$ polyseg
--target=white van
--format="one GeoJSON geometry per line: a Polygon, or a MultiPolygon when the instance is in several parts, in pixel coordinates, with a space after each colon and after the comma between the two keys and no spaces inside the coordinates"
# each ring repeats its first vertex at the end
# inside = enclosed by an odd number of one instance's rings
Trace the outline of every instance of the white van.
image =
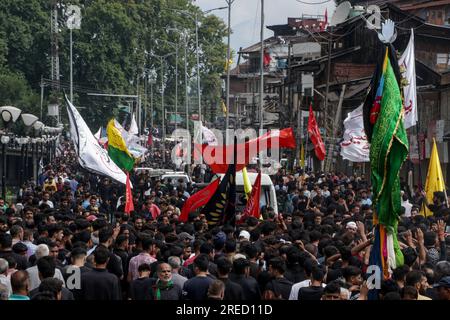
{"type": "Polygon", "coordinates": [[[181,171],[182,172],[168,172],[164,173],[161,177],[161,180],[163,180],[165,184],[167,183],[169,178],[171,179],[172,183],[172,185],[177,186],[179,182],[180,179],[182,179],[184,185],[188,185],[186,184],[192,182],[191,178],[186,173],[181,171]]]}
{"type": "MultiPolygon", "coordinates": [[[[278,214],[278,208],[276,192],[270,176],[266,174],[262,174],[261,179],[261,187],[260,202],[260,206],[265,206],[270,207],[274,209],[275,214],[278,214]]],[[[237,210],[241,212],[245,207],[239,200],[244,194],[244,187],[243,176],[242,172],[237,172],[236,175],[237,204],[236,205],[237,210]]],[[[253,186],[257,177],[258,173],[248,172],[248,176],[251,184],[253,186]]],[[[223,178],[224,174],[219,174],[220,177],[223,178]]]]}

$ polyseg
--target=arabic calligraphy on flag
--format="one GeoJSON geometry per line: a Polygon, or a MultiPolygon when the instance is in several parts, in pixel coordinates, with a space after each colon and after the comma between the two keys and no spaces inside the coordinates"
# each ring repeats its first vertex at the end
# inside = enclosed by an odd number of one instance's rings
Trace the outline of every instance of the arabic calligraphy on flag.
{"type": "Polygon", "coordinates": [[[343,159],[349,160],[353,162],[368,162],[370,161],[369,157],[370,147],[366,134],[364,130],[363,117],[363,104],[356,109],[348,114],[347,118],[344,121],[344,126],[345,130],[344,133],[343,140],[340,144],[341,148],[341,155],[343,159]]]}

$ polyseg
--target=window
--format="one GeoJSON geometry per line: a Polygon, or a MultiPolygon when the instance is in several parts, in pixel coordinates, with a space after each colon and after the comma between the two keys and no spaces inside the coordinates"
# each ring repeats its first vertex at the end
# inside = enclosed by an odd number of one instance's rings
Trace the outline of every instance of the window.
{"type": "Polygon", "coordinates": [[[448,60],[448,54],[446,53],[438,53],[437,56],[437,60],[436,64],[447,64],[448,60]]]}

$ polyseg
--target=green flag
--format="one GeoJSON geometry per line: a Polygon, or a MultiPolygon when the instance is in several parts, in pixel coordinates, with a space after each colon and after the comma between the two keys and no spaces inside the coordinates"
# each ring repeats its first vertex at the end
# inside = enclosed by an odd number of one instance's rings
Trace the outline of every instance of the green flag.
{"type": "Polygon", "coordinates": [[[408,142],[406,133],[403,122],[403,107],[401,95],[398,83],[391,65],[390,59],[386,56],[387,63],[384,75],[384,84],[381,102],[381,108],[373,132],[370,153],[370,158],[372,173],[373,192],[377,206],[377,213],[379,222],[389,228],[396,226],[401,207],[399,174],[401,167],[407,156],[408,152],[408,142]]]}

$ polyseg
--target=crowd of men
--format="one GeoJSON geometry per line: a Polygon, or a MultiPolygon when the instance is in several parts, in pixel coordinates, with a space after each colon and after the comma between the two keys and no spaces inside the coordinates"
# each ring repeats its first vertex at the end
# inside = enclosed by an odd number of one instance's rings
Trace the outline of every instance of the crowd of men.
{"type": "MultiPolygon", "coordinates": [[[[25,183],[14,202],[0,199],[0,300],[238,300],[245,301],[268,300],[368,300],[369,290],[366,273],[373,241],[373,208],[369,180],[364,176],[347,176],[343,174],[305,172],[299,169],[289,174],[284,168],[272,177],[279,202],[279,214],[269,207],[262,208],[262,219],[248,217],[243,224],[211,227],[200,212],[190,212],[187,222],[178,221],[185,200],[196,191],[195,185],[174,181],[164,182],[143,172],[132,176],[135,211],[124,214],[124,187],[106,178],[84,172],[79,168],[73,148],[66,141],[62,154],[46,167],[36,183],[25,183]]],[[[450,220],[445,193],[436,193],[432,203],[423,203],[423,195],[418,188],[412,192],[403,184],[402,214],[398,226],[398,236],[405,263],[391,271],[389,279],[381,279],[377,292],[378,300],[450,300],[450,238],[447,233],[450,220]],[[420,214],[423,205],[428,205],[433,214],[427,218],[420,214]]]]}

